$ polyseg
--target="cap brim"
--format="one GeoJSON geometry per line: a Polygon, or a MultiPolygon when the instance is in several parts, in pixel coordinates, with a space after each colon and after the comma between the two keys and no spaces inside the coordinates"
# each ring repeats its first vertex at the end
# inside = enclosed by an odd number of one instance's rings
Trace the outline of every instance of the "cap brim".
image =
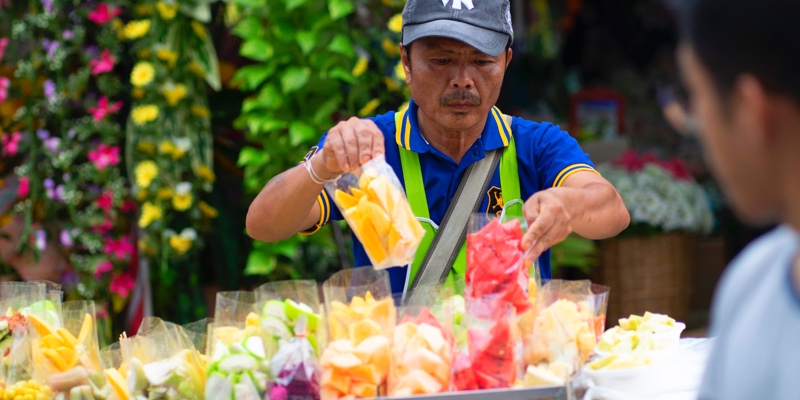
{"type": "Polygon", "coordinates": [[[492,56],[499,56],[504,51],[509,40],[509,35],[479,27],[459,21],[449,20],[436,20],[420,24],[406,25],[403,29],[403,45],[407,45],[415,40],[426,37],[445,37],[455,39],[466,43],[486,54],[492,56]]]}

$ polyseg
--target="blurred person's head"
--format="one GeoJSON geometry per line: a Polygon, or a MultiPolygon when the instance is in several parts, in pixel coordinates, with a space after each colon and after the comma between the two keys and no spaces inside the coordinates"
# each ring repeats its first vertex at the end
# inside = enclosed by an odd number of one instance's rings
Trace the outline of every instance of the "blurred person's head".
{"type": "Polygon", "coordinates": [[[401,57],[406,77],[414,101],[419,107],[418,117],[450,130],[466,130],[479,124],[482,129],[489,111],[497,101],[505,72],[512,55],[510,45],[513,40],[509,0],[408,0],[402,14],[403,22],[401,52],[401,57]]]}
{"type": "Polygon", "coordinates": [[[774,222],[790,218],[793,191],[798,191],[800,160],[800,34],[797,30],[800,23],[800,0],[677,0],[681,29],[681,44],[678,51],[678,57],[700,130],[699,134],[709,163],[740,217],[752,223],[774,222]]]}

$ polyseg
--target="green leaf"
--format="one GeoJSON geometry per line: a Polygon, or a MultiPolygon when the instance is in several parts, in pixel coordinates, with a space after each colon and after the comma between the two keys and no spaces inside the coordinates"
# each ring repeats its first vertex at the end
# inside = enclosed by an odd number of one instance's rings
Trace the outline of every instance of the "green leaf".
{"type": "Polygon", "coordinates": [[[314,121],[320,123],[329,123],[331,114],[335,112],[338,108],[342,100],[340,96],[334,96],[325,101],[323,104],[316,108],[313,118],[314,121]]]}
{"type": "Polygon", "coordinates": [[[303,87],[309,80],[311,72],[309,68],[305,67],[291,67],[286,70],[282,76],[281,79],[282,90],[284,94],[289,94],[303,87]]]}
{"type": "Polygon", "coordinates": [[[282,241],[273,244],[270,249],[273,254],[277,254],[290,259],[294,258],[297,252],[298,246],[291,241],[282,241]]]}
{"type": "Polygon", "coordinates": [[[264,150],[252,147],[246,146],[248,147],[243,147],[239,154],[237,165],[241,167],[243,166],[255,164],[263,164],[266,159],[266,154],[264,150]]]}
{"type": "Polygon", "coordinates": [[[292,11],[292,10],[301,6],[306,3],[307,0],[285,0],[286,4],[286,7],[287,11],[292,11]]]}
{"type": "Polygon", "coordinates": [[[328,50],[350,57],[355,56],[355,52],[353,44],[351,40],[345,35],[340,33],[336,35],[328,45],[328,50]]]}
{"type": "Polygon", "coordinates": [[[274,69],[262,64],[245,66],[237,70],[233,78],[233,81],[242,85],[242,89],[247,90],[254,90],[269,77],[274,69]]]}
{"type": "Polygon", "coordinates": [[[289,128],[289,132],[290,142],[292,146],[296,146],[311,139],[315,138],[318,134],[313,127],[303,122],[298,121],[290,122],[289,128]]]}
{"type": "Polygon", "coordinates": [[[302,31],[296,33],[296,40],[301,49],[304,54],[308,54],[317,44],[318,40],[318,36],[316,33],[307,31],[302,31]]]}
{"type": "Polygon", "coordinates": [[[356,82],[356,78],[351,74],[351,72],[344,69],[340,67],[336,67],[329,72],[329,76],[333,78],[339,79],[345,82],[353,84],[356,82]]]}
{"type": "Polygon", "coordinates": [[[283,98],[280,93],[276,86],[272,84],[268,84],[263,87],[259,93],[257,98],[262,104],[264,108],[271,109],[276,109],[280,107],[283,103],[283,98]]]}
{"type": "Polygon", "coordinates": [[[247,7],[255,7],[262,6],[263,4],[263,0],[226,0],[227,2],[247,7]]]}
{"type": "Polygon", "coordinates": [[[263,28],[261,20],[257,17],[252,15],[243,19],[233,28],[233,32],[235,35],[245,39],[256,37],[260,35],[263,28]]]}
{"type": "Polygon", "coordinates": [[[181,1],[179,10],[184,14],[192,18],[197,20],[202,23],[207,23],[211,21],[211,15],[209,3],[207,0],[201,0],[192,5],[192,2],[187,2],[181,1]]]}
{"type": "Polygon", "coordinates": [[[241,55],[257,61],[268,61],[274,54],[274,49],[272,45],[264,40],[259,38],[254,38],[245,41],[240,48],[240,53],[241,55]]]}
{"type": "Polygon", "coordinates": [[[245,275],[267,275],[274,271],[277,265],[276,257],[262,250],[253,250],[248,257],[247,263],[244,272],[245,275]]]}
{"type": "Polygon", "coordinates": [[[352,3],[348,0],[329,0],[328,5],[329,13],[332,19],[335,20],[348,15],[354,11],[354,7],[352,3]]]}
{"type": "Polygon", "coordinates": [[[217,55],[212,40],[211,36],[207,29],[203,27],[206,33],[202,47],[192,54],[192,58],[203,66],[206,72],[205,79],[208,84],[213,90],[218,91],[221,89],[221,85],[218,61],[217,55]]]}

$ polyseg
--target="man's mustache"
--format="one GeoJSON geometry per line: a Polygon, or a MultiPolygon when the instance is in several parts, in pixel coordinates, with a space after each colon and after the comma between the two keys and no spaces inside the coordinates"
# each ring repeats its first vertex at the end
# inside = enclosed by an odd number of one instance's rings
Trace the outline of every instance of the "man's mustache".
{"type": "Polygon", "coordinates": [[[457,90],[452,92],[448,93],[441,97],[440,102],[440,106],[446,106],[451,104],[454,102],[461,102],[468,101],[472,106],[477,106],[481,104],[481,97],[467,90],[457,90]]]}

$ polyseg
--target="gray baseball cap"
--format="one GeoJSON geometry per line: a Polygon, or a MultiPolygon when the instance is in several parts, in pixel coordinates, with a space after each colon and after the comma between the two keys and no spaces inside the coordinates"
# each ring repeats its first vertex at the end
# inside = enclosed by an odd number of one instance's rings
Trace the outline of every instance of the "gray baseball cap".
{"type": "Polygon", "coordinates": [[[403,24],[402,37],[402,45],[407,45],[417,39],[434,36],[451,38],[467,43],[482,52],[491,56],[498,56],[503,52],[507,45],[513,41],[513,31],[511,21],[509,0],[407,0],[402,15],[403,24]]]}

